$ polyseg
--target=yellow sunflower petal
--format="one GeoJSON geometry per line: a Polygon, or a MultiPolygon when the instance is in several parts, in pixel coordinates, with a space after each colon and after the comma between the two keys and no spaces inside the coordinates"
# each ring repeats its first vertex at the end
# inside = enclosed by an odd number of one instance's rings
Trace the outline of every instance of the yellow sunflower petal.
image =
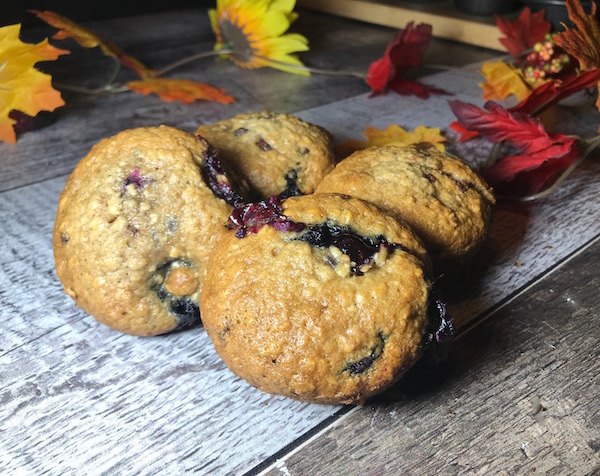
{"type": "Polygon", "coordinates": [[[284,34],[297,16],[293,11],[295,0],[256,0],[252,1],[236,0],[217,0],[217,8],[208,12],[211,24],[217,38],[216,48],[223,46],[233,49],[234,53],[229,57],[238,65],[245,68],[257,68],[267,66],[286,71],[307,75],[306,71],[299,71],[293,67],[303,64],[291,54],[308,50],[308,41],[304,36],[297,34],[284,34]],[[289,67],[284,64],[278,63],[287,63],[289,67]]]}

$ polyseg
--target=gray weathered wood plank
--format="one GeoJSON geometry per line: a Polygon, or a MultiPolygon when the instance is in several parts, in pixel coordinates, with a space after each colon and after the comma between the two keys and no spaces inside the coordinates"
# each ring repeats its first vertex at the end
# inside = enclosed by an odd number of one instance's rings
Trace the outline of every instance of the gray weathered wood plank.
{"type": "MultiPolygon", "coordinates": [[[[53,123],[32,133],[23,134],[15,145],[0,143],[0,190],[6,190],[69,173],[77,163],[98,140],[124,129],[164,123],[194,132],[200,123],[211,122],[249,110],[269,109],[291,113],[351,97],[369,90],[365,82],[358,78],[315,75],[310,77],[287,74],[283,82],[281,73],[272,69],[244,70],[227,61],[210,58],[178,68],[169,76],[201,81],[223,88],[238,101],[228,105],[208,102],[199,102],[188,105],[164,102],[154,96],[148,97],[129,92],[110,97],[83,96],[65,92],[66,106],[55,111],[53,123]]],[[[109,39],[151,67],[160,67],[197,52],[213,50],[214,37],[205,11],[198,9],[86,23],[87,27],[102,37],[109,39]]],[[[301,56],[308,65],[325,68],[366,71],[368,65],[382,54],[394,34],[392,30],[305,11],[292,28],[311,40],[311,51],[301,56]]],[[[82,50],[70,40],[56,43],[72,50],[72,54],[54,63],[45,63],[44,68],[53,72],[58,82],[93,87],[99,86],[112,69],[112,63],[96,50],[82,50]]],[[[465,51],[458,44],[436,40],[428,52],[428,61],[433,64],[459,64],[484,59],[496,53],[472,48],[462,55],[447,53],[465,51]]],[[[43,28],[23,34],[32,42],[54,33],[52,29],[43,28]]],[[[125,69],[118,78],[123,81],[137,79],[125,69]]]]}
{"type": "Polygon", "coordinates": [[[490,474],[510,475],[545,474],[591,475],[600,473],[600,415],[596,398],[600,393],[600,331],[598,327],[600,300],[600,240],[493,316],[488,322],[452,344],[444,362],[436,366],[423,365],[409,375],[400,386],[372,405],[358,409],[318,438],[288,456],[283,456],[265,475],[300,475],[361,474],[365,476],[387,474],[421,475],[490,474]]]}
{"type": "MultiPolygon", "coordinates": [[[[367,124],[383,128],[393,122],[410,128],[420,124],[445,127],[452,118],[444,96],[426,101],[392,95],[370,99],[367,94],[347,98],[366,90],[360,80],[344,81],[341,94],[338,80],[298,77],[271,71],[241,71],[229,64],[211,64],[210,68],[192,67],[181,72],[183,76],[212,81],[236,91],[238,103],[232,106],[205,104],[189,107],[131,95],[108,98],[78,98],[58,114],[58,120],[50,127],[24,135],[15,146],[0,145],[0,186],[11,190],[0,193],[0,221],[2,228],[0,255],[0,402],[0,472],[74,474],[84,467],[87,474],[144,473],[196,471],[202,474],[239,473],[254,467],[334,413],[340,408],[310,405],[262,394],[233,376],[220,362],[202,328],[156,338],[138,338],[115,333],[75,308],[55,276],[50,240],[57,200],[67,173],[96,140],[126,127],[164,122],[193,130],[197,123],[261,106],[296,113],[331,130],[339,141],[358,137],[367,124]]],[[[590,161],[584,164],[555,196],[532,206],[500,208],[478,268],[453,310],[462,325],[499,302],[600,233],[597,177],[600,164],[590,161]]],[[[356,51],[357,64],[367,65],[369,55],[389,41],[391,31],[316,15],[314,24],[324,42],[316,42],[310,62],[335,67],[356,51]]],[[[479,102],[476,72],[446,72],[424,80],[455,93],[457,98],[479,102]]],[[[129,18],[96,25],[119,34],[125,48],[145,60],[155,53],[140,40],[141,26],[130,38],[125,31],[129,18]]],[[[594,127],[588,116],[571,114],[566,122],[584,132],[594,127]]],[[[183,38],[195,38],[192,21],[200,15],[186,13],[183,38]]],[[[162,37],[154,30],[148,34],[158,46],[162,37]]],[[[151,25],[155,18],[147,17],[139,25],[151,25]]],[[[172,49],[178,36],[172,31],[172,49]]]]}

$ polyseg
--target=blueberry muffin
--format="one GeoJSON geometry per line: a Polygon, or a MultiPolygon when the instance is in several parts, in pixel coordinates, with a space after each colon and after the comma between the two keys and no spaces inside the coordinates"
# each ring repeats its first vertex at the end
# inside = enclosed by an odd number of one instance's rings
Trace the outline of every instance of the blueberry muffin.
{"type": "Polygon", "coordinates": [[[425,244],[437,272],[446,272],[456,266],[467,263],[486,235],[495,201],[494,195],[488,185],[466,164],[435,149],[411,146],[387,146],[383,147],[373,147],[358,151],[339,163],[333,171],[324,178],[317,188],[316,193],[343,193],[369,201],[388,211],[396,214],[415,230],[425,244]]]}
{"type": "Polygon", "coordinates": [[[208,254],[218,240],[226,231],[225,225],[234,205],[242,201],[228,180],[215,152],[207,142],[180,130],[162,126],[129,130],[97,143],[72,172],[60,197],[53,238],[56,270],[67,294],[75,300],[76,304],[100,321],[117,330],[136,335],[153,335],[165,333],[199,321],[198,301],[205,274],[208,254]]]}
{"type": "Polygon", "coordinates": [[[223,161],[247,180],[254,199],[267,198],[274,195],[279,195],[283,198],[288,196],[312,193],[319,182],[333,167],[335,163],[333,141],[329,133],[319,126],[307,123],[294,116],[265,111],[242,114],[213,124],[200,126],[196,132],[219,150],[223,161]]]}
{"type": "Polygon", "coordinates": [[[414,233],[392,216],[361,200],[336,194],[324,194],[288,198],[282,204],[275,198],[236,209],[230,218],[238,230],[228,235],[212,252],[200,304],[204,325],[217,351],[231,370],[262,391],[317,403],[359,403],[394,383],[419,356],[429,327],[428,307],[430,298],[429,261],[424,248],[414,233]]]}

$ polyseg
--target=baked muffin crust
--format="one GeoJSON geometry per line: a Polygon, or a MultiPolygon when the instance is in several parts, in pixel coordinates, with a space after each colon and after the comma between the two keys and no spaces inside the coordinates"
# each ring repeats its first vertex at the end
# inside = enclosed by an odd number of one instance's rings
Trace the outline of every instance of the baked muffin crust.
{"type": "Polygon", "coordinates": [[[217,351],[232,371],[263,391],[307,401],[323,403],[358,403],[393,384],[419,356],[428,321],[427,314],[430,284],[427,277],[429,262],[424,248],[414,233],[393,217],[360,199],[334,194],[325,194],[289,198],[283,202],[283,218],[304,225],[303,229],[265,225],[238,239],[232,231],[212,252],[201,300],[201,310],[205,327],[217,351]],[[368,265],[353,272],[349,256],[340,249],[346,240],[380,242],[368,265]],[[338,246],[306,236],[322,226],[329,227],[331,233],[342,233],[338,246]]]}
{"type": "Polygon", "coordinates": [[[437,270],[441,270],[466,261],[478,247],[486,236],[495,200],[492,190],[473,170],[464,163],[432,148],[387,146],[383,147],[372,147],[358,151],[340,162],[331,173],[326,176],[317,188],[316,193],[343,193],[366,200],[398,216],[417,232],[425,244],[437,270]]]}
{"type": "Polygon", "coordinates": [[[216,196],[202,177],[204,161],[211,156],[210,146],[193,135],[173,128],[162,126],[128,130],[101,141],[80,162],[69,177],[59,200],[53,240],[56,269],[66,293],[74,299],[77,305],[108,326],[123,332],[139,335],[157,335],[199,321],[198,300],[205,274],[208,254],[225,230],[225,223],[233,207],[216,196]]]}
{"type": "Polygon", "coordinates": [[[252,194],[257,199],[264,199],[274,195],[288,196],[312,193],[322,178],[333,168],[335,161],[332,138],[329,133],[320,127],[306,122],[292,115],[263,111],[242,114],[212,124],[200,126],[195,132],[207,140],[220,151],[221,159],[233,170],[247,180],[252,194]]]}

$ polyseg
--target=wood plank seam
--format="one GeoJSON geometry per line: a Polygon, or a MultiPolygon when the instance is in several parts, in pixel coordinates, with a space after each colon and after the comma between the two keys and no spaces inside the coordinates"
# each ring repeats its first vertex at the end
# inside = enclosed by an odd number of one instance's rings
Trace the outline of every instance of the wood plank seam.
{"type": "MultiPolygon", "coordinates": [[[[341,410],[320,423],[291,443],[248,472],[243,476],[264,476],[274,469],[286,470],[285,462],[308,445],[336,427],[343,421],[363,407],[355,406],[343,414],[341,410]]],[[[469,325],[459,330],[455,339],[459,339],[467,334],[524,294],[543,280],[554,273],[591,247],[600,241],[600,233],[543,273],[535,277],[528,283],[502,300],[490,310],[483,313],[471,321],[469,325]]]]}
{"type": "Polygon", "coordinates": [[[243,475],[244,476],[263,476],[273,469],[278,468],[282,471],[286,460],[326,433],[335,428],[361,408],[361,406],[345,406],[333,415],[324,420],[291,443],[243,475]]]}
{"type": "Polygon", "coordinates": [[[475,328],[484,323],[495,314],[532,288],[544,279],[555,272],[592,246],[600,240],[600,233],[568,255],[556,263],[545,271],[534,278],[526,284],[507,296],[491,308],[473,319],[463,328],[459,329],[455,339],[459,339],[470,332],[475,328]]]}

